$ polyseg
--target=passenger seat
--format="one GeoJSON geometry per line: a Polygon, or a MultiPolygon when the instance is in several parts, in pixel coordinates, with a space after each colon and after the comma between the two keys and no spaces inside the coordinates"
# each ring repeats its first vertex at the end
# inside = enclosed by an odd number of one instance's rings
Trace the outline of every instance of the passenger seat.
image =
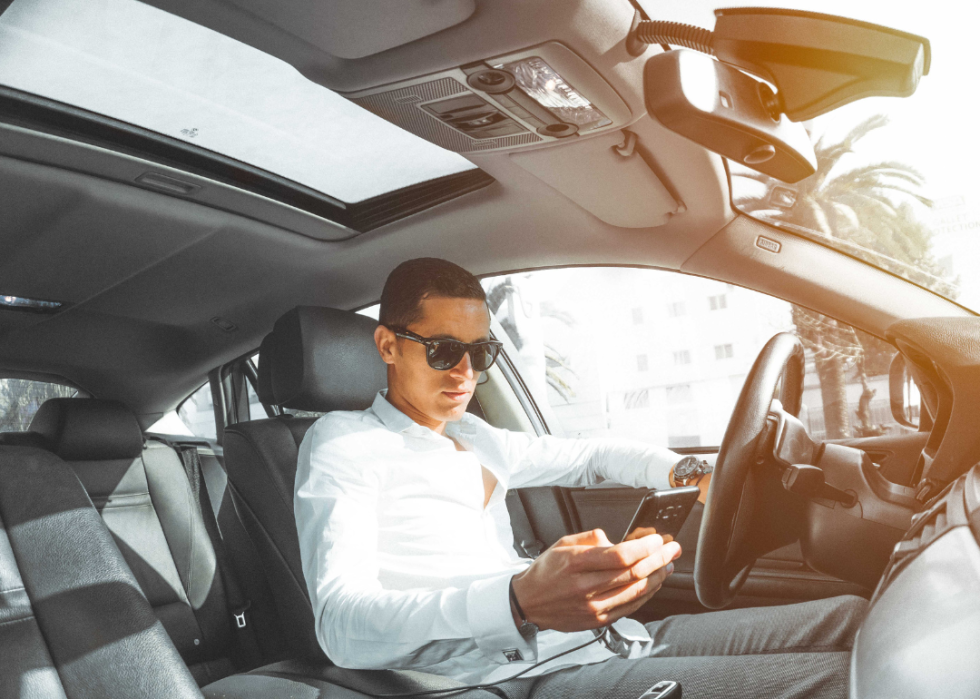
{"type": "Polygon", "coordinates": [[[178,454],[164,443],[144,442],[140,425],[131,411],[118,402],[93,399],[50,399],[37,411],[29,430],[43,439],[47,447],[72,467],[104,520],[151,606],[199,685],[210,683],[245,668],[233,662],[236,646],[222,580],[213,547],[178,454]]]}

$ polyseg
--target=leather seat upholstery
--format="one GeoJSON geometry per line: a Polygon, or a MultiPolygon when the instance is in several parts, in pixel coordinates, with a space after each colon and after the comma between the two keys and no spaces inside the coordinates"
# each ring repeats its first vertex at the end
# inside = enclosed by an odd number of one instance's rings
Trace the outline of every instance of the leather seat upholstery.
{"type": "Polygon", "coordinates": [[[201,697],[197,687],[74,473],[62,460],[48,451],[26,447],[0,447],[0,697],[60,697],[107,699],[135,697],[201,697]]]}
{"type": "MultiPolygon", "coordinates": [[[[271,586],[276,592],[276,604],[285,627],[294,631],[291,639],[293,655],[303,657],[323,654],[316,639],[313,614],[302,569],[293,506],[294,485],[299,445],[316,418],[286,416],[240,423],[226,428],[223,441],[225,462],[234,497],[239,498],[243,519],[255,542],[271,586]]],[[[368,408],[378,390],[386,386],[386,371],[374,345],[373,334],[378,322],[364,316],[330,308],[298,307],[282,316],[260,347],[257,390],[264,403],[307,411],[355,410],[368,408]]]]}
{"type": "Polygon", "coordinates": [[[198,683],[204,685],[236,671],[229,655],[234,643],[223,585],[214,550],[178,454],[167,445],[151,441],[145,444],[137,419],[124,405],[111,401],[69,398],[49,400],[42,405],[31,424],[31,431],[45,439],[46,447],[70,464],[106,524],[155,613],[198,683]]]}

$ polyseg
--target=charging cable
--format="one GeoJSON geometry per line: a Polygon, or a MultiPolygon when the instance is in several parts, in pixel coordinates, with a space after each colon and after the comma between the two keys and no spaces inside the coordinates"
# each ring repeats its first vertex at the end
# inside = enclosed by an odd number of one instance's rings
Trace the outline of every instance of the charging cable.
{"type": "Polygon", "coordinates": [[[516,679],[537,668],[561,657],[582,649],[605,638],[610,626],[606,626],[601,629],[594,630],[595,637],[587,642],[540,661],[509,677],[488,683],[435,690],[401,693],[381,694],[369,693],[362,690],[355,690],[380,699],[404,697],[435,696],[433,695],[446,696],[467,691],[491,688],[516,679]]]}

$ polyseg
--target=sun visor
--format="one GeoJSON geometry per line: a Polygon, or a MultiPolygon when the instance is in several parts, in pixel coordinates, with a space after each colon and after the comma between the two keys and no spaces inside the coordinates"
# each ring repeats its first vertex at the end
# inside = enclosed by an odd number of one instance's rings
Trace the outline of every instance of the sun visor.
{"type": "Polygon", "coordinates": [[[510,154],[514,162],[601,220],[612,225],[627,228],[647,228],[660,226],[666,223],[672,214],[680,212],[678,203],[636,149],[636,137],[632,133],[620,131],[574,142],[563,142],[561,146],[510,154]]]}

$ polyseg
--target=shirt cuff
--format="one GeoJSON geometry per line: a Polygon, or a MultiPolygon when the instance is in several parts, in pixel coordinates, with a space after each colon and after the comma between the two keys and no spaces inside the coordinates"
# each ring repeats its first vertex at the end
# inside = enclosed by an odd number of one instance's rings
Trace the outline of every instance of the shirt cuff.
{"type": "Polygon", "coordinates": [[[514,662],[537,662],[537,644],[535,638],[528,642],[520,635],[512,616],[509,594],[509,587],[513,572],[502,576],[474,581],[469,587],[467,593],[467,614],[470,628],[477,645],[490,660],[501,665],[514,662]]]}

